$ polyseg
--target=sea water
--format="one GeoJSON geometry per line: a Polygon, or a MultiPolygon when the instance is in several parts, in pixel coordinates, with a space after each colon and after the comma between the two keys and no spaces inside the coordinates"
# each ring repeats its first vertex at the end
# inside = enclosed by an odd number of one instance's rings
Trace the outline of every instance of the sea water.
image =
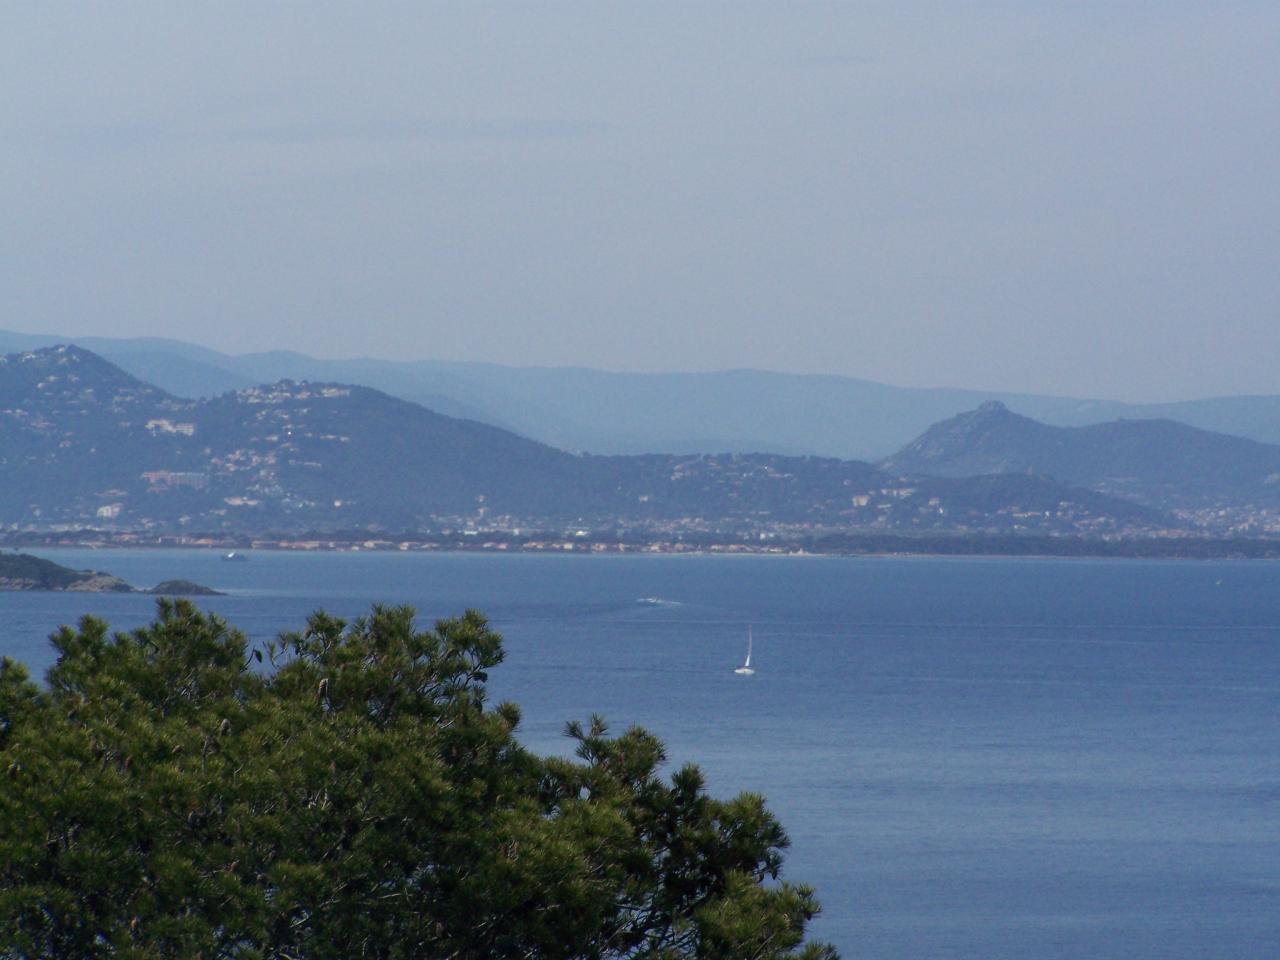
{"type": "MultiPolygon", "coordinates": [[[[568,752],[563,722],[603,713],[617,731],[638,723],[664,738],[674,763],[700,763],[713,793],[763,792],[792,837],[784,875],[815,886],[825,909],[811,931],[856,958],[1072,958],[1260,958],[1280,956],[1280,563],[1013,559],[670,557],[255,552],[249,563],[226,563],[213,551],[41,551],[69,567],[105,569],[143,587],[171,577],[199,581],[230,594],[199,600],[259,641],[296,627],[316,608],[353,618],[377,602],[412,604],[425,622],[476,607],[506,636],[507,661],[490,676],[493,696],[522,704],[522,739],[538,752],[568,752]],[[745,654],[748,626],[754,634],[753,677],[734,675],[745,654]]],[[[42,672],[50,662],[47,633],[90,612],[128,629],[149,620],[155,601],[142,595],[0,594],[0,651],[42,672]]]]}

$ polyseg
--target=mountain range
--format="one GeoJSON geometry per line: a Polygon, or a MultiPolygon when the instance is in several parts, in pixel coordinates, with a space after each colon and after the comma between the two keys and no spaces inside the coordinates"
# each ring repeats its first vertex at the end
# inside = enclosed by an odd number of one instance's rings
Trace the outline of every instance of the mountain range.
{"type": "Polygon", "coordinates": [[[1159,508],[1214,512],[1225,508],[1257,514],[1280,510],[1280,446],[1202,430],[1171,420],[1122,420],[1080,427],[1054,427],[1015,413],[999,402],[991,402],[935,425],[878,466],[894,474],[959,478],[995,474],[1032,473],[1159,508]]]}
{"type": "Polygon", "coordinates": [[[671,374],[614,373],[580,368],[540,368],[443,361],[326,360],[288,351],[231,355],[172,339],[69,338],[0,331],[0,353],[24,351],[71,342],[98,353],[129,373],[177,397],[196,399],[285,379],[369,386],[447,415],[486,422],[564,450],[600,454],[671,453],[772,453],[877,460],[892,454],[931,425],[989,401],[999,401],[1012,410],[1053,426],[1083,426],[1121,419],[1172,419],[1201,429],[1280,444],[1280,396],[1235,396],[1161,404],[1143,404],[993,391],[905,388],[850,377],[788,374],[749,370],[671,374]]]}
{"type": "Polygon", "coordinates": [[[249,532],[351,529],[418,531],[452,528],[501,529],[577,526],[655,531],[731,531],[741,534],[836,530],[1115,533],[1164,530],[1174,522],[1162,509],[1031,473],[965,477],[919,476],[906,482],[895,472],[863,461],[760,453],[610,455],[572,454],[491,424],[450,416],[372,388],[347,383],[283,380],[196,399],[177,396],[80,347],[60,344],[0,358],[0,521],[11,529],[98,528],[119,530],[249,532]]]}

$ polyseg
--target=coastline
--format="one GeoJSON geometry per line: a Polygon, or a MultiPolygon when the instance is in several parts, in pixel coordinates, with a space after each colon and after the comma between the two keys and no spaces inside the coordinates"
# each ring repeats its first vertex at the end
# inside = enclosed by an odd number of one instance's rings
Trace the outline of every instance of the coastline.
{"type": "Polygon", "coordinates": [[[1280,539],[1191,537],[1105,539],[1062,536],[975,535],[915,536],[854,533],[760,540],[700,534],[677,537],[511,535],[492,532],[384,537],[355,533],[260,538],[162,535],[92,531],[29,533],[0,535],[0,549],[199,549],[218,551],[377,553],[410,552],[546,555],[643,556],[884,557],[1091,559],[1280,560],[1280,539]]]}

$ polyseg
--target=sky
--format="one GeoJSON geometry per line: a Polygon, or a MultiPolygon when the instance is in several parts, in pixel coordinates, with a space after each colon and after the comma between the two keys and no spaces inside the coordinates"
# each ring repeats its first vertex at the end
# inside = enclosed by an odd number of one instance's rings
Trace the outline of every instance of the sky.
{"type": "Polygon", "coordinates": [[[476,3],[39,3],[0,10],[0,329],[73,335],[168,336],[238,353],[288,347],[319,356],[453,359],[630,370],[709,370],[742,367],[841,374],[912,386],[963,386],[1146,401],[1280,390],[1280,3],[1015,3],[476,3]]]}

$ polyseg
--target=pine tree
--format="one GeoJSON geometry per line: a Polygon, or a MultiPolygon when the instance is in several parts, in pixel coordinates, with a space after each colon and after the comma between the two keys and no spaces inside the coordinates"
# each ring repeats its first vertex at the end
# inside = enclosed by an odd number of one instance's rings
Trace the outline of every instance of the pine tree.
{"type": "Polygon", "coordinates": [[[699,770],[690,765],[663,779],[663,744],[640,728],[612,736],[601,719],[567,726],[579,759],[537,757],[517,742],[519,710],[513,703],[487,704],[486,677],[504,659],[501,639],[475,611],[420,631],[409,608],[380,608],[350,624],[319,613],[263,651],[252,652],[243,634],[185,601],[161,601],[155,622],[130,634],[113,634],[93,617],[53,635],[59,657],[41,689],[11,660],[0,668],[0,958],[32,958],[294,958],[298,960],[555,958],[808,958],[834,958],[830,947],[803,943],[806,924],[819,910],[811,890],[778,880],[787,835],[756,794],[721,801],[706,794],[699,770]]]}

